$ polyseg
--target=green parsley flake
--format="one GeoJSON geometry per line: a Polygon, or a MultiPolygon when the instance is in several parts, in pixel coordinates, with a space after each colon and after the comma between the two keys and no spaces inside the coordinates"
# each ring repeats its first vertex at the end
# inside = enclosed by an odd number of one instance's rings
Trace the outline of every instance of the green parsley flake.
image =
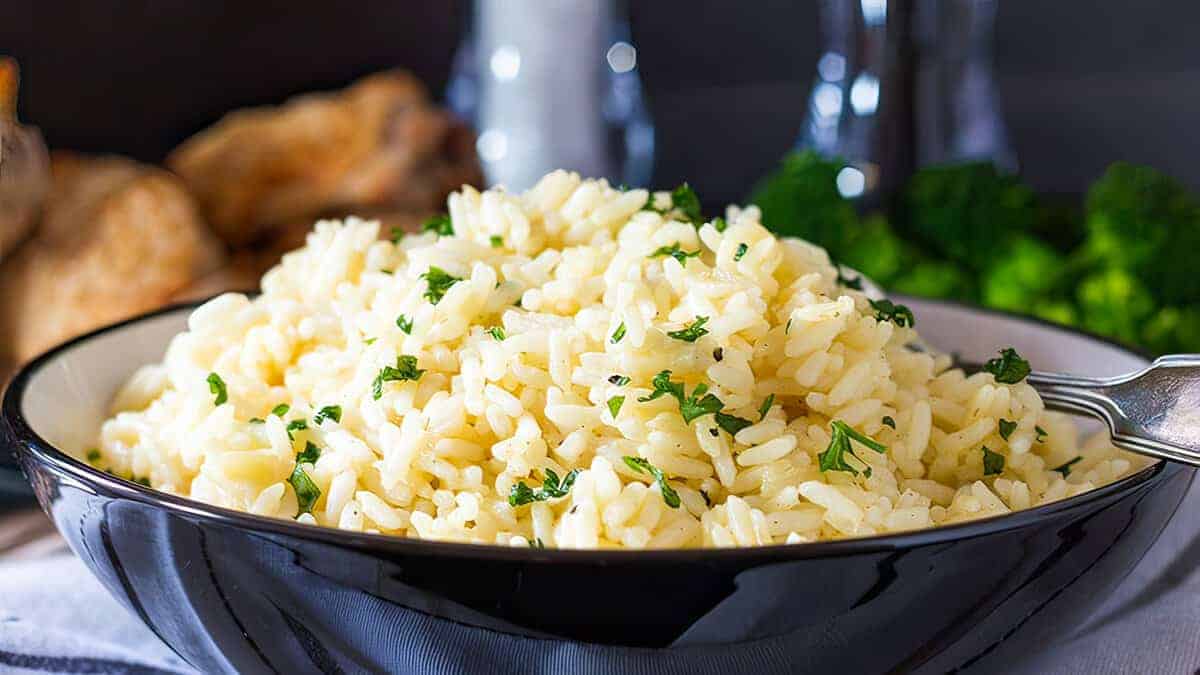
{"type": "MultiPolygon", "coordinates": [[[[858,476],[859,470],[846,462],[846,455],[854,456],[859,462],[863,461],[854,453],[851,441],[855,441],[874,451],[882,454],[886,452],[887,447],[871,438],[860,433],[840,420],[833,420],[831,424],[831,440],[827,449],[818,455],[820,472],[832,470],[849,472],[858,476]]],[[[868,479],[871,475],[871,470],[868,465],[863,473],[868,479]]]]}
{"type": "Polygon", "coordinates": [[[146,476],[130,478],[133,482],[148,488],[152,487],[150,478],[146,476]]]}
{"type": "Polygon", "coordinates": [[[438,214],[427,219],[422,223],[421,228],[422,232],[434,232],[441,236],[452,236],[455,234],[451,219],[447,214],[438,214]]]}
{"type": "Polygon", "coordinates": [[[733,259],[735,262],[740,261],[749,250],[749,246],[744,242],[738,244],[735,254],[734,253],[733,259]]]}
{"type": "Polygon", "coordinates": [[[298,515],[305,513],[310,513],[321,495],[321,490],[303,469],[301,465],[297,464],[292,474],[288,479],[296,494],[299,510],[298,515]]]}
{"type": "Polygon", "coordinates": [[[896,423],[894,419],[890,416],[884,416],[881,422],[883,425],[888,426],[893,429],[896,429],[896,423]]]}
{"type": "Polygon", "coordinates": [[[97,448],[92,448],[86,451],[86,459],[88,463],[94,463],[99,460],[102,456],[100,452],[97,448]]]}
{"type": "Polygon", "coordinates": [[[690,252],[681,250],[680,243],[676,242],[669,246],[664,246],[659,248],[647,257],[654,258],[669,256],[677,260],[681,266],[686,266],[688,258],[697,257],[701,254],[699,250],[690,252]]]}
{"type": "Polygon", "coordinates": [[[548,468],[544,470],[545,476],[542,487],[536,490],[529,487],[523,481],[519,481],[512,486],[508,499],[510,506],[517,507],[537,501],[545,501],[565,497],[569,492],[579,473],[579,469],[573,469],[562,478],[561,483],[555,471],[548,468]]]}
{"type": "Polygon", "coordinates": [[[1075,457],[1075,458],[1053,469],[1053,471],[1059,472],[1064,478],[1068,477],[1072,471],[1071,467],[1082,460],[1082,457],[1075,457]]]}
{"type": "Polygon", "coordinates": [[[886,299],[868,301],[870,305],[876,312],[876,321],[892,321],[902,327],[911,327],[915,325],[915,319],[911,310],[904,305],[895,304],[886,299]]]}
{"type": "Polygon", "coordinates": [[[608,382],[616,386],[626,386],[632,380],[627,376],[620,375],[618,374],[614,374],[608,378],[608,382]]]}
{"type": "Polygon", "coordinates": [[[669,508],[680,508],[680,499],[678,493],[671,487],[662,471],[643,458],[639,457],[624,456],[623,461],[629,468],[638,473],[646,473],[652,476],[659,487],[664,501],[669,508]]]}
{"type": "Polygon", "coordinates": [[[392,243],[397,244],[402,240],[406,233],[401,228],[393,226],[391,229],[391,238],[392,243]]]}
{"type": "Polygon", "coordinates": [[[724,405],[720,400],[708,391],[708,386],[703,383],[698,384],[690,397],[686,396],[686,391],[683,382],[671,382],[671,370],[663,370],[652,379],[652,385],[654,389],[650,395],[638,398],[638,402],[646,402],[655,400],[664,395],[670,395],[678,401],[681,415],[688,425],[697,418],[707,414],[714,414],[722,409],[724,405]]]}
{"type": "Polygon", "coordinates": [[[497,341],[502,341],[506,339],[506,335],[504,329],[499,326],[492,326],[485,331],[497,341]]]}
{"type": "Polygon", "coordinates": [[[851,278],[844,276],[843,270],[841,265],[834,263],[834,266],[837,273],[836,283],[844,287],[860,291],[863,289],[862,280],[861,276],[851,278]]]}
{"type": "Polygon", "coordinates": [[[612,344],[617,344],[625,337],[626,333],[626,327],[624,322],[622,322],[613,333],[610,340],[612,344]]]}
{"type": "Polygon", "coordinates": [[[369,346],[373,344],[377,341],[377,337],[372,337],[364,339],[364,344],[368,345],[369,346]]]}
{"type": "Polygon", "coordinates": [[[500,248],[504,245],[503,238],[498,235],[492,235],[489,237],[489,241],[492,248],[500,248]]]}
{"type": "Polygon", "coordinates": [[[306,463],[313,464],[317,461],[321,454],[320,448],[311,441],[307,441],[304,450],[297,455],[296,460],[297,464],[306,463]]]}
{"type": "Polygon", "coordinates": [[[1021,357],[1015,350],[1010,347],[1000,351],[1000,357],[988,360],[983,366],[983,370],[993,375],[997,383],[1014,384],[1019,382],[1029,375],[1031,368],[1029,362],[1021,357]]]}
{"type": "Polygon", "coordinates": [[[715,421],[720,427],[732,436],[734,436],[743,429],[753,425],[751,421],[746,419],[718,411],[715,414],[715,421]]]}
{"type": "Polygon", "coordinates": [[[384,383],[394,381],[418,381],[425,371],[417,368],[417,357],[408,355],[401,355],[397,357],[396,367],[386,366],[380,370],[373,382],[372,386],[373,398],[378,401],[382,396],[383,387],[384,383]]]}
{"type": "Polygon", "coordinates": [[[275,416],[282,417],[287,414],[290,410],[290,406],[285,403],[280,403],[272,409],[270,414],[275,416]]]}
{"type": "Polygon", "coordinates": [[[342,415],[342,410],[341,406],[333,405],[335,406],[324,406],[313,418],[313,423],[319,426],[327,419],[331,419],[335,422],[340,423],[342,415]]]}
{"type": "Polygon", "coordinates": [[[790,329],[792,325],[793,321],[794,320],[790,317],[785,326],[785,335],[790,333],[790,329]]]}
{"type": "Polygon", "coordinates": [[[449,288],[460,281],[462,281],[462,278],[451,275],[437,266],[431,266],[427,271],[419,276],[419,279],[424,279],[427,283],[427,289],[423,294],[425,298],[435,305],[439,303],[449,288]]]}
{"type": "Polygon", "coordinates": [[[308,429],[307,421],[303,419],[294,419],[287,424],[286,429],[289,439],[293,438],[293,432],[308,429]]]}
{"type": "Polygon", "coordinates": [[[1048,434],[1044,429],[1039,426],[1035,426],[1036,441],[1040,443],[1044,441],[1048,434]]]}
{"type": "Polygon", "coordinates": [[[1005,465],[1005,457],[1001,454],[992,451],[985,446],[982,448],[983,454],[983,467],[985,476],[996,475],[1002,473],[1005,465]]]}
{"type": "Polygon", "coordinates": [[[720,217],[716,217],[711,221],[713,226],[717,232],[724,233],[728,226],[728,225],[724,218],[720,217]]]}
{"type": "Polygon", "coordinates": [[[615,420],[626,398],[627,397],[623,396],[613,396],[607,400],[607,407],[613,419],[615,420]]]}
{"type": "Polygon", "coordinates": [[[760,415],[760,422],[764,419],[770,411],[774,403],[775,395],[772,393],[764,400],[758,411],[760,415]]]}
{"type": "Polygon", "coordinates": [[[701,337],[709,333],[709,331],[703,327],[708,321],[710,317],[704,316],[697,316],[692,323],[687,325],[684,329],[666,332],[669,337],[687,342],[694,342],[701,337]]]}
{"type": "Polygon", "coordinates": [[[413,320],[405,314],[400,314],[396,320],[396,324],[399,329],[406,334],[411,335],[413,327],[413,320]]]}
{"type": "Polygon", "coordinates": [[[210,372],[206,379],[211,393],[215,395],[214,406],[219,406],[227,402],[228,398],[226,385],[222,378],[215,372],[210,372]]]}
{"type": "Polygon", "coordinates": [[[265,419],[257,417],[253,417],[248,420],[248,423],[253,424],[265,424],[265,419]]]}
{"type": "Polygon", "coordinates": [[[1006,441],[1010,438],[1011,434],[1015,431],[1018,425],[1017,422],[1011,421],[1001,418],[998,423],[998,434],[1006,441]]]}

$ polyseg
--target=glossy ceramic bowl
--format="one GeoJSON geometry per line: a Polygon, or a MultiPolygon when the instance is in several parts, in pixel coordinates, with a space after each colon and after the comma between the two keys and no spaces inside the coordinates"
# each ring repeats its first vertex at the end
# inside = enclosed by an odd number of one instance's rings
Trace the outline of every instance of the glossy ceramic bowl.
{"type": "MultiPolygon", "coordinates": [[[[16,376],[2,404],[9,450],[14,451],[38,498],[74,551],[113,594],[170,646],[202,672],[327,672],[647,673],[942,672],[970,665],[1000,669],[1071,630],[1141,558],[1176,509],[1193,476],[1189,469],[1163,463],[1088,494],[1007,516],[915,533],[813,544],[742,549],[640,552],[536,550],[440,543],[343,532],[239,513],[164,494],[106,475],[56,449],[88,446],[113,392],[136,366],[159,359],[171,335],[183,328],[189,307],[169,309],[84,336],[38,359],[16,376]]],[[[908,300],[931,343],[975,360],[986,359],[999,346],[1014,345],[1039,368],[1103,375],[1134,370],[1144,358],[1104,341],[1034,321],[934,302],[908,300]]]]}

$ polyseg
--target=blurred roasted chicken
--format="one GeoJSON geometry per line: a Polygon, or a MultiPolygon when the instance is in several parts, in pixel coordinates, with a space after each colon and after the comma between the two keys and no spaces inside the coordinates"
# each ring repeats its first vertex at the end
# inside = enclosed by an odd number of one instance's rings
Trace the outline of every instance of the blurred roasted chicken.
{"type": "Polygon", "coordinates": [[[15,61],[0,57],[0,261],[28,235],[34,226],[49,184],[49,172],[47,152],[40,135],[36,129],[18,124],[16,117],[16,104],[18,73],[15,61]]]}
{"type": "Polygon", "coordinates": [[[225,241],[236,246],[261,240],[271,228],[295,221],[311,221],[323,215],[379,210],[428,212],[443,209],[446,195],[465,183],[480,184],[482,175],[475,155],[473,133],[453,116],[431,102],[424,87],[412,76],[397,70],[368,76],[340,92],[303,95],[280,106],[236,111],[175,149],[166,164],[182,178],[199,202],[206,220],[225,241]]]}
{"type": "Polygon", "coordinates": [[[91,158],[56,152],[51,159],[52,184],[38,231],[0,266],[0,359],[20,363],[55,344],[93,328],[147,311],[165,303],[176,292],[220,265],[223,255],[220,243],[205,226],[191,197],[176,177],[159,169],[118,158],[91,158]]]}

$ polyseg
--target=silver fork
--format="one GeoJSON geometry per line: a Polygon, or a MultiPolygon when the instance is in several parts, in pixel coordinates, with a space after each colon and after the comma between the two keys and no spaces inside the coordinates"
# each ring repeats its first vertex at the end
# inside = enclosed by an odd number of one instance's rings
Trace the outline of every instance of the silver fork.
{"type": "Polygon", "coordinates": [[[1181,354],[1160,357],[1144,370],[1127,375],[1108,378],[1090,378],[1033,371],[1026,380],[1035,387],[1049,408],[1088,415],[1104,421],[1110,429],[1113,445],[1137,453],[1200,467],[1200,354],[1181,354]]]}

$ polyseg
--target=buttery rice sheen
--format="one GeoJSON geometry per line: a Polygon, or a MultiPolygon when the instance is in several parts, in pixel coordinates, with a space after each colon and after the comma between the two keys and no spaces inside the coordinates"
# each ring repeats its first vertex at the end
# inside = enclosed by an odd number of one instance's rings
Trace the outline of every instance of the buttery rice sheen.
{"type": "Polygon", "coordinates": [[[804,241],[777,238],[761,224],[758,208],[729,208],[724,219],[692,224],[667,193],[615,189],[607,183],[556,170],[523,195],[464,188],[447,200],[453,235],[413,234],[396,243],[378,240],[378,223],[354,219],[318,222],[305,244],[263,277],[260,297],[224,294],[196,309],[160,364],[144,367],[119,392],[88,461],[101,468],[207,503],[301,522],[391,535],[505,545],[586,548],[722,547],[806,542],[923,528],[1005,513],[1072,496],[1127,475],[1149,463],[1096,437],[1080,445],[1072,420],[1048,411],[1027,383],[1000,384],[988,373],[966,376],[945,357],[906,349],[918,333],[879,316],[863,294],[841,285],[825,251],[804,241]],[[821,469],[836,421],[887,448],[884,453],[852,440],[838,468],[821,469]]]}

